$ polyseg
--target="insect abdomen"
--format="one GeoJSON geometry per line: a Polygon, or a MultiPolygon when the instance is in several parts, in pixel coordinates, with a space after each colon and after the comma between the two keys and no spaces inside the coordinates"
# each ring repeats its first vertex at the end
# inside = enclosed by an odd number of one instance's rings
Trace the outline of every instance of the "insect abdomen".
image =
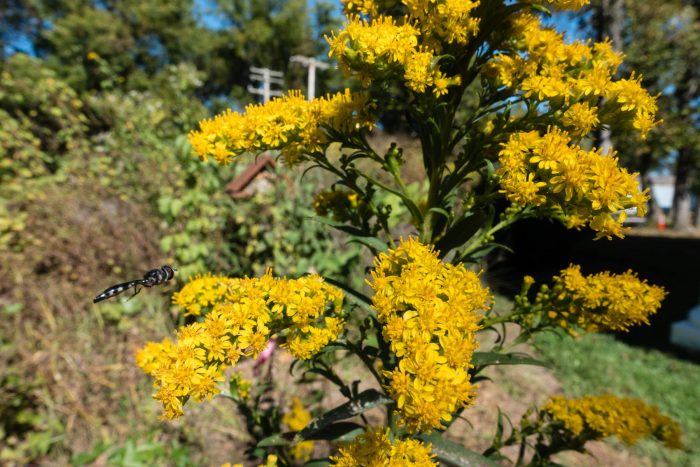
{"type": "Polygon", "coordinates": [[[139,284],[140,281],[131,281],[115,285],[107,289],[94,298],[93,303],[97,303],[103,300],[110,298],[123,292],[126,290],[139,284]]]}

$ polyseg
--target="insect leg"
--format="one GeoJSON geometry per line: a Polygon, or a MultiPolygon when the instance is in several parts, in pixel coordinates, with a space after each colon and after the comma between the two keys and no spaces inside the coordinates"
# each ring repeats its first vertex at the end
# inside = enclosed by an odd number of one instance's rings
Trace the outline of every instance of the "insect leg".
{"type": "Polygon", "coordinates": [[[141,288],[139,288],[139,284],[137,283],[138,284],[134,285],[134,293],[126,300],[128,301],[135,297],[141,290],[141,288]]]}

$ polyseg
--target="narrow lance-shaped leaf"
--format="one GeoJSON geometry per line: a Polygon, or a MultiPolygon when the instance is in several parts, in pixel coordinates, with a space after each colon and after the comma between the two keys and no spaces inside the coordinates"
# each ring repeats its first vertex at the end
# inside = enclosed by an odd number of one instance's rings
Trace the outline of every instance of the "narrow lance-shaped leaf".
{"type": "Polygon", "coordinates": [[[475,467],[479,466],[490,467],[499,465],[491,460],[452,441],[445,439],[440,432],[435,431],[429,435],[420,435],[419,439],[426,443],[430,443],[432,451],[437,457],[441,461],[446,464],[461,467],[475,467]]]}
{"type": "Polygon", "coordinates": [[[314,419],[294,437],[294,443],[307,439],[313,438],[316,434],[337,421],[347,419],[365,412],[377,406],[392,403],[392,399],[374,389],[369,389],[359,394],[356,398],[341,405],[314,419]]]}
{"type": "Polygon", "coordinates": [[[274,435],[264,438],[257,443],[256,447],[259,448],[278,446],[284,446],[290,444],[290,440],[292,437],[292,433],[279,433],[274,435]]]}

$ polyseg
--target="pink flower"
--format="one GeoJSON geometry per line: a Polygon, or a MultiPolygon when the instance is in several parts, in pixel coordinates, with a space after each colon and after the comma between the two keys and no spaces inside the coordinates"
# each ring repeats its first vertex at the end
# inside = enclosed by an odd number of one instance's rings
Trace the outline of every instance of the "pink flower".
{"type": "Polygon", "coordinates": [[[265,349],[261,352],[255,362],[253,369],[255,376],[259,375],[260,371],[260,367],[267,362],[271,358],[276,347],[276,341],[274,337],[269,340],[267,345],[265,349]]]}

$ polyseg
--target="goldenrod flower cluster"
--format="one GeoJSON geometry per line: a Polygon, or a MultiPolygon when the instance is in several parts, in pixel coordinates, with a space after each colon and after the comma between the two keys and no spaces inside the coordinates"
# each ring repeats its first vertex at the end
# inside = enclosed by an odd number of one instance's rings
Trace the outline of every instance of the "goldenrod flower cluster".
{"type": "MultiPolygon", "coordinates": [[[[486,74],[496,77],[498,83],[511,89],[526,98],[548,103],[548,108],[559,118],[562,125],[573,134],[582,136],[603,124],[611,124],[618,128],[636,129],[643,139],[656,124],[655,115],[657,109],[656,98],[651,96],[641,85],[641,79],[633,74],[627,79],[614,80],[615,73],[622,62],[622,54],[614,51],[610,42],[594,43],[576,41],[572,43],[565,43],[563,35],[550,28],[542,27],[540,20],[537,16],[528,13],[519,15],[513,21],[512,30],[513,38],[510,52],[497,54],[486,68],[486,74]],[[586,104],[574,110],[567,110],[575,103],[586,104]],[[602,97],[603,107],[597,107],[602,97]]],[[[554,2],[561,5],[580,2],[554,2]]]]}
{"type": "MultiPolygon", "coordinates": [[[[208,399],[219,392],[218,383],[224,380],[223,371],[236,364],[242,356],[256,356],[264,350],[272,334],[280,334],[286,338],[284,345],[297,358],[308,359],[337,337],[343,326],[342,308],[343,295],[340,290],[325,283],[321,277],[312,275],[296,279],[273,278],[269,272],[260,278],[233,279],[220,277],[220,285],[212,285],[212,277],[197,278],[189,284],[187,296],[202,298],[200,305],[212,308],[202,321],[185,326],[178,331],[176,342],[166,339],[159,343],[149,343],[136,354],[137,364],[155,379],[154,385],[157,391],[154,397],[164,405],[164,418],[170,419],[183,415],[183,405],[190,397],[197,401],[208,399]],[[225,290],[213,304],[207,290],[220,291],[223,286],[225,290]]],[[[190,308],[193,302],[183,299],[190,308]]]]}
{"type": "Polygon", "coordinates": [[[404,0],[394,3],[402,5],[405,16],[398,20],[391,16],[382,15],[387,9],[398,5],[389,5],[385,2],[368,0],[358,1],[343,1],[348,18],[344,29],[328,38],[331,56],[338,59],[343,70],[348,74],[357,75],[365,86],[377,79],[385,80],[397,78],[403,80],[407,88],[417,93],[423,93],[430,90],[437,96],[448,93],[448,87],[461,84],[460,75],[447,76],[438,66],[438,58],[452,45],[463,48],[478,31],[479,19],[471,16],[472,11],[479,5],[479,1],[461,0],[404,0]],[[358,15],[368,15],[371,19],[363,19],[358,15]]]}
{"type": "Polygon", "coordinates": [[[338,454],[330,458],[333,465],[340,467],[354,467],[358,466],[369,467],[401,467],[405,466],[432,467],[439,465],[432,459],[436,456],[431,453],[431,445],[424,445],[421,441],[413,439],[400,440],[402,439],[389,440],[388,429],[376,428],[368,431],[358,436],[350,443],[340,448],[338,454]]]}
{"type": "Polygon", "coordinates": [[[559,396],[552,397],[542,410],[551,417],[553,421],[563,424],[564,428],[576,437],[582,435],[589,439],[600,439],[613,436],[628,444],[634,444],[640,439],[652,436],[662,441],[669,447],[679,449],[683,447],[680,426],[670,418],[660,413],[657,407],[646,405],[642,400],[615,397],[610,395],[589,396],[578,399],[569,399],[559,396]]]}
{"type": "Polygon", "coordinates": [[[372,107],[364,93],[353,93],[347,90],[330,96],[307,101],[300,91],[292,91],[282,98],[275,98],[264,104],[256,104],[247,106],[242,114],[230,110],[211,119],[206,119],[200,122],[198,131],[191,131],[188,138],[196,154],[205,161],[211,156],[220,164],[227,164],[236,156],[246,152],[259,152],[263,150],[279,150],[288,163],[294,164],[302,160],[304,155],[320,151],[330,142],[323,128],[327,127],[347,134],[355,132],[361,128],[371,128],[375,125],[371,113],[372,107]]]}
{"type": "Polygon", "coordinates": [[[613,274],[607,271],[587,276],[582,275],[579,265],[571,265],[553,278],[552,288],[542,286],[534,302],[546,313],[546,318],[573,333],[572,325],[593,333],[607,330],[618,331],[627,331],[631,326],[650,323],[648,317],[659,309],[667,292],[661,287],[648,284],[646,280],[639,279],[635,273],[630,270],[621,274],[613,274]]]}
{"type": "Polygon", "coordinates": [[[644,215],[646,210],[647,192],[641,192],[635,175],[618,165],[618,161],[614,154],[604,155],[597,149],[588,151],[573,143],[568,133],[556,128],[551,128],[542,136],[537,132],[520,132],[511,135],[499,154],[500,168],[496,171],[500,177],[501,191],[514,205],[539,207],[541,212],[561,219],[569,229],[587,225],[598,233],[596,238],[617,236],[623,238],[625,213],[613,216],[618,211],[634,207],[639,215],[644,215]]]}
{"type": "Polygon", "coordinates": [[[196,276],[194,280],[190,280],[180,291],[173,294],[171,301],[184,311],[185,316],[198,316],[208,313],[214,305],[223,301],[231,288],[235,288],[239,283],[240,279],[208,274],[205,276],[196,276]]]}
{"type": "Polygon", "coordinates": [[[401,423],[411,432],[426,431],[441,427],[441,422],[451,420],[453,413],[459,408],[468,406],[473,402],[474,390],[468,372],[473,353],[478,345],[475,336],[481,317],[480,312],[491,304],[489,290],[481,286],[478,275],[461,266],[442,263],[433,249],[410,237],[396,248],[376,257],[370,284],[375,293],[372,303],[383,326],[383,335],[398,359],[397,367],[384,373],[388,379],[387,392],[396,401],[401,423]]]}
{"type": "MultiPolygon", "coordinates": [[[[306,410],[299,398],[295,397],[292,401],[292,407],[290,411],[283,416],[282,421],[287,426],[293,431],[297,432],[303,429],[311,421],[312,417],[310,412],[306,410]]],[[[290,449],[290,455],[296,460],[306,461],[310,458],[314,448],[314,442],[310,440],[300,442],[294,445],[290,449]]]]}
{"type": "Polygon", "coordinates": [[[357,194],[347,190],[337,189],[333,190],[323,191],[317,194],[314,198],[312,205],[315,211],[318,215],[326,217],[330,214],[333,220],[340,222],[345,222],[351,219],[353,211],[357,209],[361,203],[358,198],[357,194]]]}

